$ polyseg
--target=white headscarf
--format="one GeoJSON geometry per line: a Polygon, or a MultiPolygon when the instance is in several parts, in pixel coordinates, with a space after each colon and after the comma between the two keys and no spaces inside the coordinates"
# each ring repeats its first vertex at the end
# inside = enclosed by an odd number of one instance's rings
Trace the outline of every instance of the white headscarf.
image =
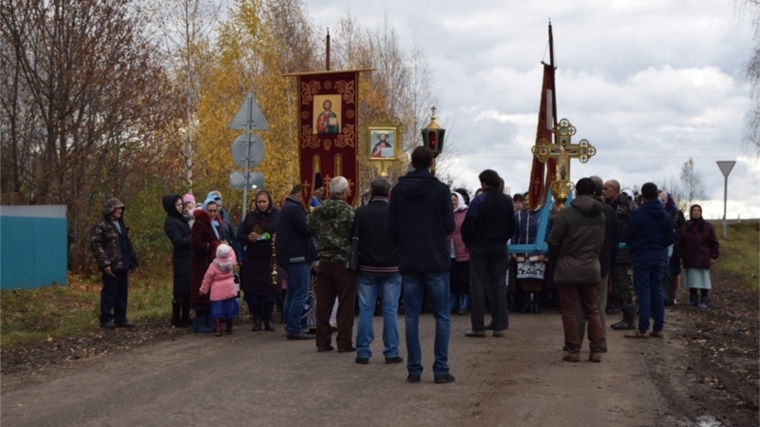
{"type": "Polygon", "coordinates": [[[454,211],[454,212],[458,212],[467,209],[468,207],[465,203],[463,196],[459,193],[454,191],[455,192],[451,192],[451,194],[456,196],[458,200],[458,206],[454,211]]]}

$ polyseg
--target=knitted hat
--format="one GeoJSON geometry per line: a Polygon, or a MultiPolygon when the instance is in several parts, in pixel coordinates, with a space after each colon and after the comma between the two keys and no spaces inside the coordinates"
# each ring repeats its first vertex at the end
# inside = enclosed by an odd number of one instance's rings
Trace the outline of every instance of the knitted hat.
{"type": "Polygon", "coordinates": [[[192,193],[188,193],[182,196],[182,198],[183,203],[193,202],[192,203],[194,207],[196,203],[196,201],[192,193]]]}
{"type": "Polygon", "coordinates": [[[230,246],[225,244],[220,244],[217,248],[216,253],[216,257],[224,259],[229,258],[230,254],[232,250],[230,246]]]}

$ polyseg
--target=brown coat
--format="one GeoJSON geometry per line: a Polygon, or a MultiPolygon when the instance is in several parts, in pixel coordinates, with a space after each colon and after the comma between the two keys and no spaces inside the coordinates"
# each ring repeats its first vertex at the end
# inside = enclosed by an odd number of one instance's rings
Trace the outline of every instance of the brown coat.
{"type": "MultiPolygon", "coordinates": [[[[215,236],[211,223],[211,217],[204,210],[198,209],[193,212],[195,221],[191,230],[191,247],[192,251],[191,256],[191,302],[201,304],[210,304],[209,298],[209,294],[201,295],[200,290],[204,276],[210,263],[214,260],[216,254],[216,250],[220,243],[219,239],[215,236]]],[[[217,221],[221,222],[221,218],[217,218],[217,221]]],[[[221,237],[221,230],[218,230],[221,237]]]]}
{"type": "Polygon", "coordinates": [[[684,268],[689,268],[710,269],[710,260],[719,258],[719,244],[712,224],[707,221],[701,220],[691,220],[682,226],[681,232],[678,236],[678,244],[682,250],[680,254],[684,268]]]}

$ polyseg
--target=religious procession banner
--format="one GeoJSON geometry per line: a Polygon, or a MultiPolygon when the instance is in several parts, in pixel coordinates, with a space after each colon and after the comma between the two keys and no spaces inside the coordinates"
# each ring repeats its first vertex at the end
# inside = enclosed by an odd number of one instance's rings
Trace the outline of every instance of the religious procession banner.
{"type": "MultiPolygon", "coordinates": [[[[536,137],[536,147],[543,140],[547,141],[551,145],[553,137],[553,129],[555,125],[554,85],[554,67],[549,64],[543,64],[544,68],[541,96],[536,137]]],[[[529,186],[530,206],[530,210],[535,210],[544,203],[546,196],[546,188],[550,186],[555,174],[556,164],[556,160],[550,157],[546,163],[540,161],[538,157],[534,157],[532,167],[529,186]]]]}
{"type": "Polygon", "coordinates": [[[304,200],[310,200],[314,189],[315,175],[320,172],[325,188],[325,197],[329,197],[329,181],[336,176],[343,176],[349,181],[349,195],[347,201],[352,206],[357,196],[357,186],[359,171],[357,159],[358,145],[358,100],[359,70],[341,71],[296,74],[299,94],[297,113],[300,170],[300,181],[303,188],[304,200]]]}

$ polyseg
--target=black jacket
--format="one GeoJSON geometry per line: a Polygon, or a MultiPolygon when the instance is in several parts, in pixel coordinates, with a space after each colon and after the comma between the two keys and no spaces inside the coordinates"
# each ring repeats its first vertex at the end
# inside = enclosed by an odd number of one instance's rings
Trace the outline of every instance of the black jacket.
{"type": "Polygon", "coordinates": [[[450,271],[450,250],[445,237],[454,231],[455,226],[452,203],[449,188],[425,169],[417,169],[400,178],[391,193],[390,204],[386,223],[389,237],[399,243],[399,273],[450,271]]]}
{"type": "Polygon", "coordinates": [[[389,199],[377,197],[372,199],[368,204],[357,209],[353,223],[352,236],[357,235],[359,242],[360,260],[360,274],[370,276],[385,276],[398,274],[398,244],[388,237],[385,223],[389,207],[389,199]]]}
{"type": "Polygon", "coordinates": [[[287,197],[285,201],[277,222],[277,236],[275,245],[278,265],[285,265],[300,262],[310,262],[317,259],[317,252],[311,239],[312,235],[308,229],[306,216],[303,205],[299,202],[291,197],[287,197]]]}
{"type": "Polygon", "coordinates": [[[615,210],[610,206],[604,203],[605,227],[605,233],[601,251],[599,258],[601,273],[601,277],[609,276],[610,269],[614,266],[618,249],[620,237],[618,233],[617,220],[615,210]]]}
{"type": "Polygon", "coordinates": [[[173,285],[173,293],[177,295],[189,295],[191,287],[191,255],[190,236],[191,230],[185,217],[182,213],[178,212],[174,205],[177,199],[178,195],[167,195],[162,198],[163,206],[168,215],[165,221],[164,230],[166,234],[173,246],[173,254],[172,258],[174,278],[173,285]]]}
{"type": "Polygon", "coordinates": [[[512,198],[504,194],[496,188],[491,187],[486,189],[484,193],[475,198],[471,203],[462,226],[462,237],[466,247],[492,247],[500,245],[506,245],[507,241],[515,234],[514,209],[512,198]]]}

